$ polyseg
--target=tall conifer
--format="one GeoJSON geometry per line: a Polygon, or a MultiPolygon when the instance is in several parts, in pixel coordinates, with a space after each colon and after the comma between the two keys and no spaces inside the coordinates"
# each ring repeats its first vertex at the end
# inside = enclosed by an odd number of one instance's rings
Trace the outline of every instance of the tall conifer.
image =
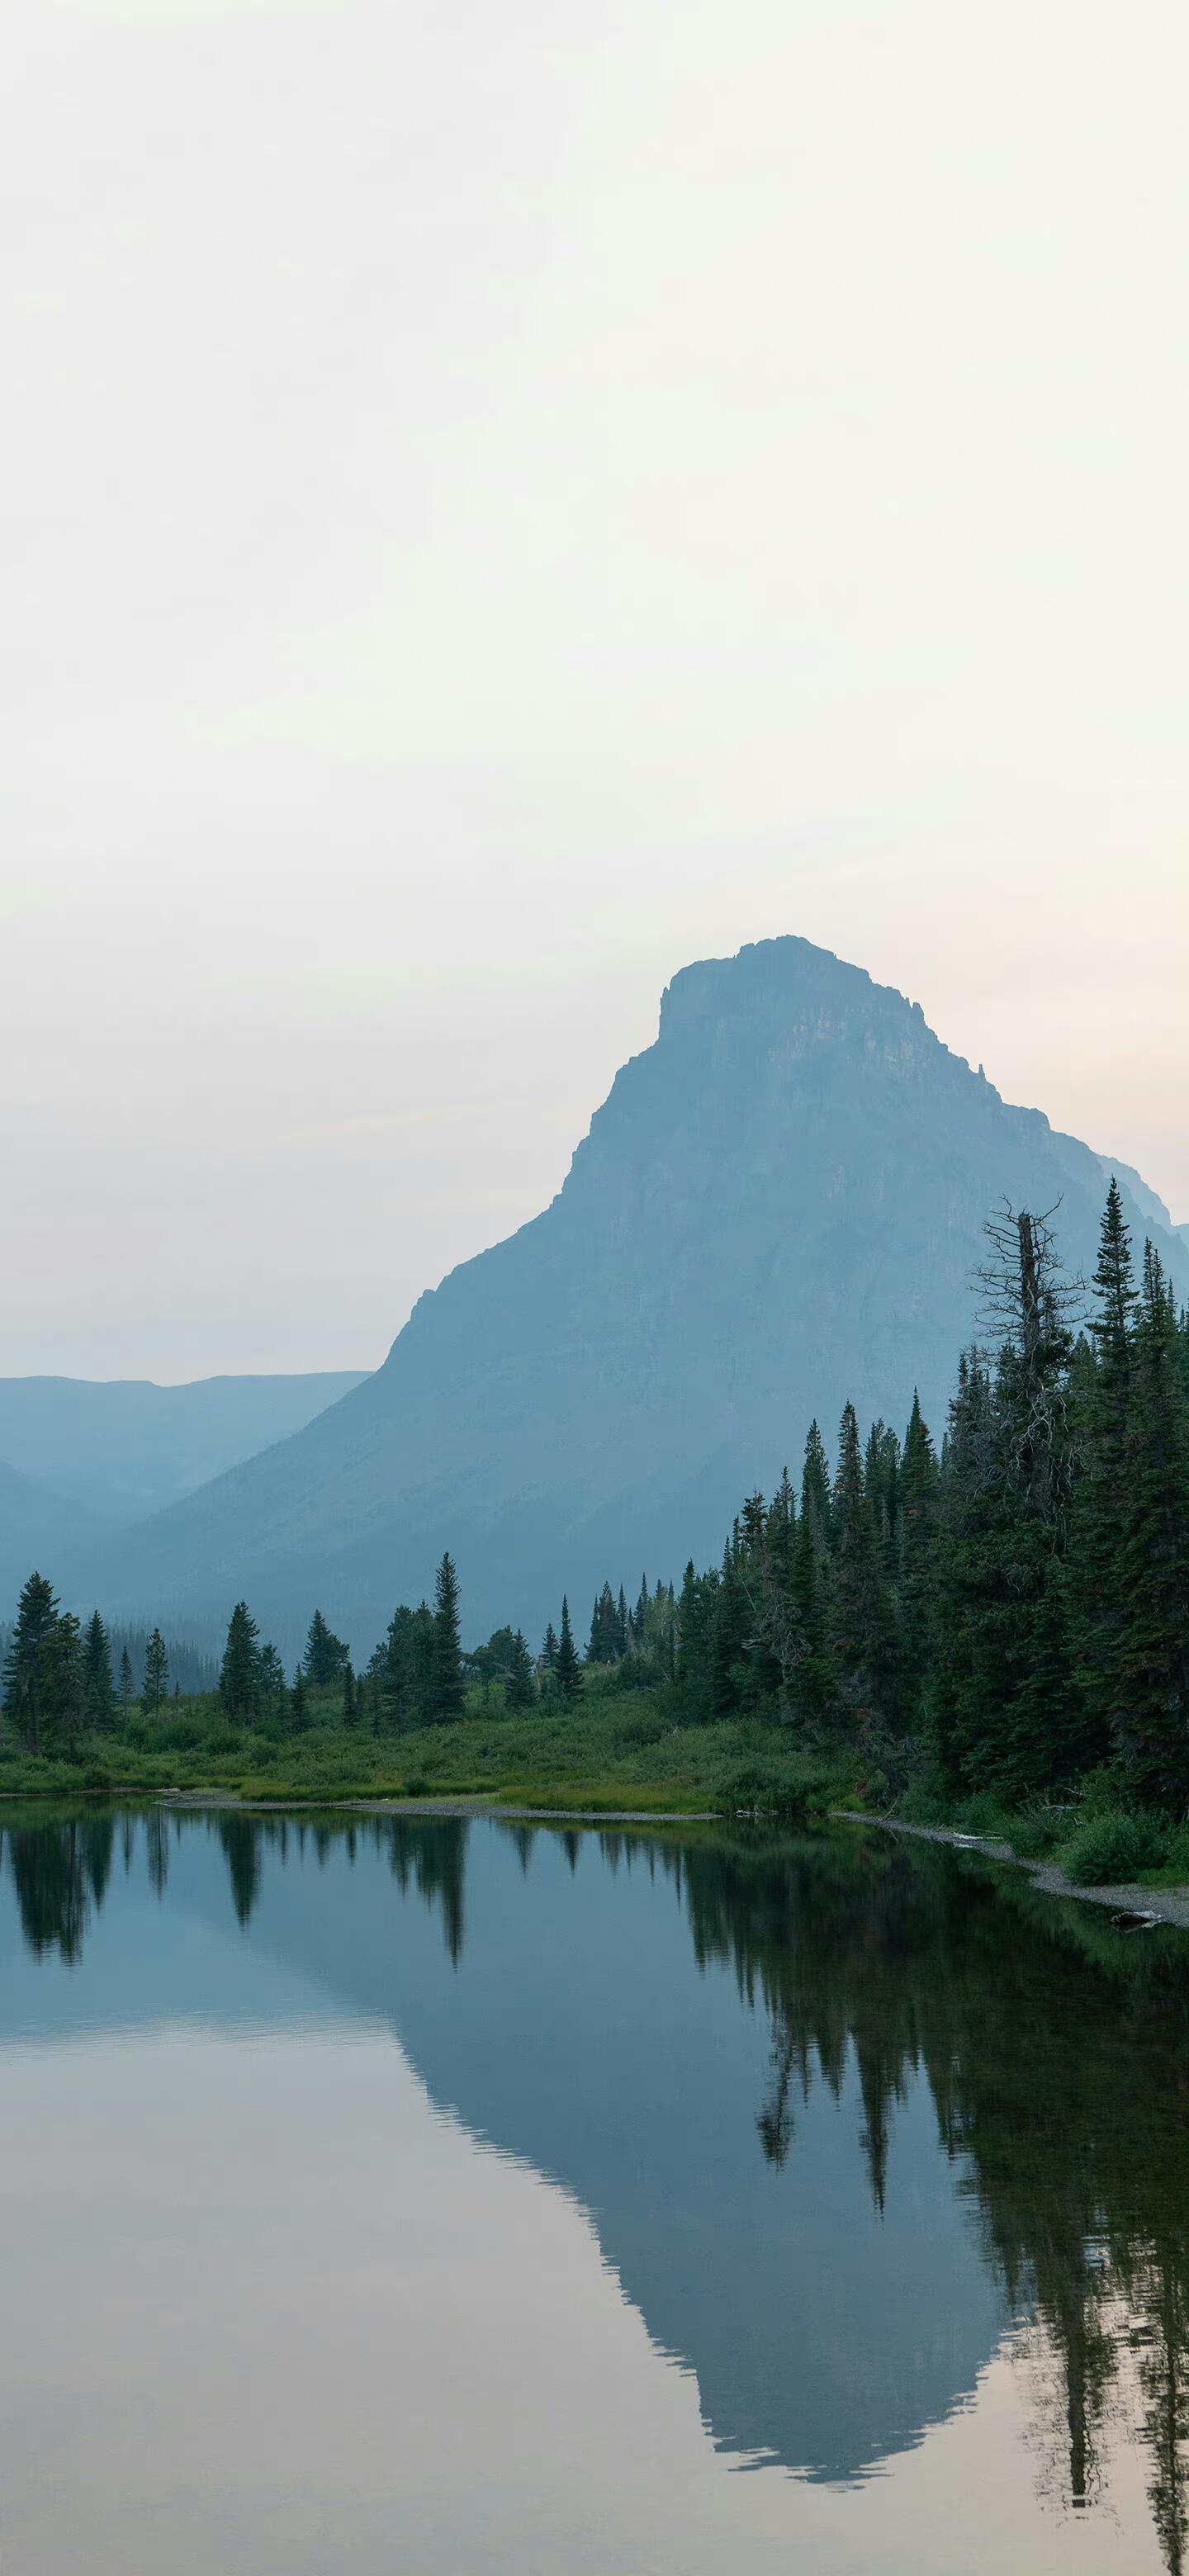
{"type": "Polygon", "coordinates": [[[1183,1812],[1189,1800],[1189,1419],[1179,1358],[1175,1305],[1158,1257],[1149,1241],[1145,1248],[1134,1352],[1134,1385],[1128,1481],[1122,1518],[1123,1635],[1119,1660],[1122,1705],[1116,1719],[1117,1740],[1142,1792],[1183,1812]]]}
{"type": "Polygon", "coordinates": [[[220,1673],[219,1694],[225,1713],[230,1719],[242,1721],[255,1713],[259,1697],[259,1631],[244,1601],[236,1605],[231,1617],[220,1673]]]}
{"type": "Polygon", "coordinates": [[[448,1552],[443,1555],[436,1577],[428,1715],[432,1723],[450,1723],[463,1715],[464,1689],[459,1614],[459,1589],[455,1567],[448,1552]]]}
{"type": "Polygon", "coordinates": [[[560,1634],[558,1641],[555,1668],[558,1688],[563,1699],[569,1703],[580,1697],[583,1685],[582,1667],[574,1642],[567,1599],[563,1597],[560,1634]]]}
{"type": "Polygon", "coordinates": [[[116,1707],[108,1633],[97,1609],[88,1624],[84,1648],[84,1695],[87,1724],[96,1732],[105,1732],[115,1723],[116,1707]]]}
{"type": "Polygon", "coordinates": [[[39,1752],[49,1712],[50,1685],[46,1667],[46,1652],[58,1618],[58,1601],[48,1580],[35,1572],[28,1578],[20,1594],[17,1615],[5,1661],[3,1680],[5,1718],[23,1751],[39,1752]]]}
{"type": "Polygon", "coordinates": [[[1102,1223],[1094,1280],[1098,1307],[1090,1323],[1091,1345],[1075,1372],[1074,1395],[1080,1465],[1072,1505],[1070,1589],[1074,1613],[1078,1682],[1086,1714],[1088,1763],[1105,1760],[1124,1717],[1123,1661],[1127,1612],[1121,1540],[1122,1518],[1129,1501],[1135,1359],[1134,1332],[1137,1303],[1131,1242],[1116,1178],[1112,1177],[1102,1223]]]}
{"type": "Polygon", "coordinates": [[[142,1703],[147,1714],[158,1715],[168,1692],[168,1653],[159,1629],[153,1628],[146,1650],[142,1703]]]}

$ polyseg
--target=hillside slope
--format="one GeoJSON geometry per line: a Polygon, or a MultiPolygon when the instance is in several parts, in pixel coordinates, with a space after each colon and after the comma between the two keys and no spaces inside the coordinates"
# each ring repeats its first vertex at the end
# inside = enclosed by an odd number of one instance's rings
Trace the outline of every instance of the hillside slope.
{"type": "MultiPolygon", "coordinates": [[[[915,1387],[940,1431],[957,1353],[976,1322],[970,1286],[984,1215],[1005,1195],[1038,1209],[1061,1203],[1060,1232],[1072,1266],[1092,1267],[1105,1185],[1100,1158],[1034,1111],[1014,1108],[930,1032],[918,1007],[828,953],[789,937],[683,970],[664,993],[657,1042],[621,1069],[553,1204],[514,1236],[460,1267],[421,1299],[381,1369],[297,1435],[218,1479],[130,1537],[71,1568],[72,1586],[121,1615],[223,1619],[240,1594],[291,1655],[315,1602],[366,1653],[398,1599],[422,1595],[445,1545],[459,1560],[468,1638],[509,1617],[537,1635],[567,1588],[580,1625],[602,1575],[679,1574],[686,1557],[713,1558],[744,1492],[796,1462],[812,1415],[832,1434],[845,1397],[902,1425],[915,1387]]],[[[1160,1230],[1161,1251],[1189,1289],[1186,1247],[1160,1230]]]]}
{"type": "Polygon", "coordinates": [[[95,1524],[85,1510],[54,1492],[49,1486],[0,1460],[0,1625],[12,1617],[21,1586],[32,1571],[51,1572],[90,1538],[95,1524]]]}
{"type": "Polygon", "coordinates": [[[221,1376],[166,1387],[149,1381],[95,1381],[46,1376],[0,1379],[0,1458],[58,1494],[78,1514],[115,1527],[151,1515],[249,1456],[296,1431],[361,1380],[362,1371],[265,1376],[221,1376]]]}

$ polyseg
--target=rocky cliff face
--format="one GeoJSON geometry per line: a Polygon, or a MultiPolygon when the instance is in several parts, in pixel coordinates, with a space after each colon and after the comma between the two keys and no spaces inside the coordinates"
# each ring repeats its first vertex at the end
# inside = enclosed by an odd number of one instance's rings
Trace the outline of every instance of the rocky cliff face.
{"type": "MultiPolygon", "coordinates": [[[[580,1618],[602,1576],[679,1575],[686,1556],[714,1557],[743,1492],[796,1464],[812,1416],[832,1435],[844,1399],[902,1425],[916,1384],[939,1431],[958,1351],[976,1324],[970,1284],[984,1216],[1004,1195],[1037,1208],[1054,1207],[1071,1266],[1092,1267],[1105,1185],[1101,1159],[1034,1111],[1015,1109],[930,1032],[918,1007],[827,953],[790,937],[683,970],[664,994],[657,1043],[622,1068],[551,1207],[507,1241],[459,1268],[420,1301],[380,1371],[296,1436],[214,1482],[74,1574],[112,1613],[221,1619],[242,1592],[267,1628],[292,1645],[315,1603],[366,1652],[399,1597],[419,1598],[445,1545],[459,1559],[468,1636],[510,1616],[537,1634],[567,1588],[580,1618]]],[[[1161,1231],[1161,1251],[1188,1288],[1185,1246],[1161,1231]]],[[[1154,1227],[1132,1202],[1138,1236],[1154,1227]]]]}

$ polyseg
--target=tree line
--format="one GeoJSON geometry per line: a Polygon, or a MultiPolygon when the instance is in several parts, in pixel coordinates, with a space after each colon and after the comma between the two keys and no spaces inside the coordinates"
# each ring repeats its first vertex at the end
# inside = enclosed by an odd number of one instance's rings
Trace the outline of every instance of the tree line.
{"type": "MultiPolygon", "coordinates": [[[[575,1639],[568,1599],[535,1653],[520,1627],[504,1626],[468,1655],[461,1646],[458,1575],[449,1553],[439,1564],[432,1603],[401,1604],[362,1671],[317,1610],[292,1682],[243,1601],[233,1611],[216,1688],[227,1721],[293,1735],[328,1722],[390,1734],[459,1719],[472,1686],[514,1712],[579,1700],[587,1681],[666,1692],[675,1723],[750,1717],[790,1731],[805,1744],[860,1755],[894,1787],[927,1772],[949,1796],[989,1791],[1011,1803],[1056,1793],[1106,1763],[1142,1798],[1181,1813],[1189,1806],[1189,1330],[1150,1242],[1137,1268],[1116,1182],[1110,1183],[1091,1295],[1062,1275],[1051,1219],[1008,1209],[990,1221],[982,1283],[986,1337],[963,1354],[940,1448],[915,1399],[903,1438],[879,1420],[863,1440],[853,1404],[844,1406],[833,1461],[817,1424],[810,1427],[798,1484],[785,1472],[773,1497],[747,1496],[716,1566],[687,1565],[682,1586],[642,1580],[634,1605],[607,1580],[595,1598],[584,1656],[575,1639]]],[[[24,1751],[71,1751],[129,1718],[132,1673],[126,1645],[115,1673],[109,1636],[97,1611],[84,1630],[38,1573],[25,1585],[4,1663],[5,1729],[24,1751]]],[[[146,1639],[138,1715],[158,1719],[176,1683],[159,1630],[146,1639]]]]}

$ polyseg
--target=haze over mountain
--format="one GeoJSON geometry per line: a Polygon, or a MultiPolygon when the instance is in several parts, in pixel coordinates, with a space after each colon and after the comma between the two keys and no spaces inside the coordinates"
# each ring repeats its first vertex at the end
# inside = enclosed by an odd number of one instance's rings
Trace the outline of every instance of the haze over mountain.
{"type": "Polygon", "coordinates": [[[82,1512],[119,1525],[150,1515],[259,1450],[294,1432],[361,1381],[365,1371],[346,1370],[305,1374],[213,1377],[178,1385],[159,1385],[146,1380],[95,1381],[51,1376],[0,1379],[0,1457],[25,1474],[34,1475],[82,1512]]]}
{"type": "Polygon", "coordinates": [[[684,969],[664,992],[657,1042],[622,1068],[551,1206],[509,1239],[462,1265],[420,1300],[382,1368],[290,1439],[237,1466],[124,1539],[79,1554],[61,1571],[71,1597],[121,1616],[222,1623],[240,1596],[291,1656],[315,1604],[365,1654],[400,1599],[422,1596],[447,1545],[459,1563],[468,1638],[509,1617],[537,1635],[567,1589],[579,1624],[603,1575],[630,1583],[716,1557],[743,1494],[797,1463],[811,1417],[832,1437],[845,1398],[902,1428],[916,1387],[939,1434],[959,1352],[977,1326],[971,1286],[985,1215],[1005,1197],[1038,1210],[1054,1208],[1069,1267],[1091,1271],[1108,1170],[1117,1168],[1136,1236],[1152,1233],[1181,1291],[1189,1294],[1189,1252],[1154,1193],[1031,1109],[1014,1108],[928,1029],[918,1006],[827,952],[791,936],[684,969]]]}
{"type": "Polygon", "coordinates": [[[240,1461],[298,1429],[361,1380],[362,1371],[341,1371],[304,1375],[212,1378],[172,1387],[144,1381],[93,1381],[44,1376],[0,1379],[0,1617],[6,1614],[33,1562],[56,1565],[85,1539],[147,1518],[240,1461]]]}
{"type": "Polygon", "coordinates": [[[0,1459],[0,1626],[7,1620],[21,1584],[35,1565],[60,1565],[65,1555],[95,1534],[96,1525],[90,1513],[34,1476],[26,1475],[0,1459]]]}

